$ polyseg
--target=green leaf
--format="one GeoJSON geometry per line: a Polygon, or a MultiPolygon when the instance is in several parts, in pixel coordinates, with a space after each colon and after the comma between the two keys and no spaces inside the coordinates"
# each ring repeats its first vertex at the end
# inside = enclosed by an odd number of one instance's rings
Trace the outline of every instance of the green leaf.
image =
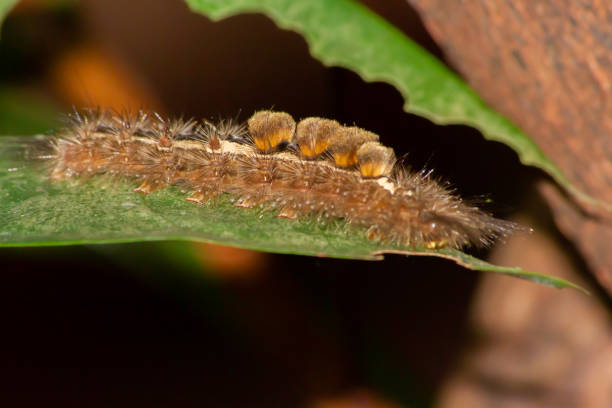
{"type": "Polygon", "coordinates": [[[17,0],[0,0],[0,28],[2,23],[2,22],[8,13],[14,6],[17,2],[17,0]]]}
{"type": "Polygon", "coordinates": [[[293,30],[305,37],[313,56],[327,65],[344,67],[354,71],[367,81],[384,81],[396,87],[406,100],[405,110],[428,118],[437,124],[465,124],[479,129],[485,138],[505,143],[517,152],[522,163],[541,168],[549,174],[561,185],[585,203],[603,207],[612,212],[612,205],[601,202],[581,191],[569,181],[559,168],[550,160],[530,138],[508,120],[487,106],[475,92],[461,79],[434,57],[389,23],[358,2],[347,0],[185,0],[193,10],[207,15],[214,20],[245,12],[261,12],[273,19],[281,28],[293,30]]]}
{"type": "Polygon", "coordinates": [[[30,246],[168,240],[188,240],[201,241],[271,252],[315,256],[372,260],[381,259],[383,253],[398,253],[408,255],[424,255],[448,258],[470,269],[503,273],[559,288],[568,287],[584,290],[570,282],[513,268],[494,266],[455,250],[439,250],[413,249],[375,242],[367,239],[365,232],[340,221],[330,225],[322,225],[311,219],[292,221],[276,218],[273,213],[235,208],[225,195],[210,205],[198,206],[184,201],[185,195],[176,187],[164,189],[145,196],[131,192],[133,185],[127,181],[101,176],[85,182],[77,180],[53,183],[48,181],[43,168],[36,168],[24,160],[24,148],[34,143],[34,138],[0,137],[0,246],[30,246]]]}
{"type": "Polygon", "coordinates": [[[55,106],[48,102],[27,93],[21,90],[13,88],[2,87],[0,90],[0,135],[29,135],[46,132],[52,129],[57,128],[60,124],[58,111],[55,106]]]}

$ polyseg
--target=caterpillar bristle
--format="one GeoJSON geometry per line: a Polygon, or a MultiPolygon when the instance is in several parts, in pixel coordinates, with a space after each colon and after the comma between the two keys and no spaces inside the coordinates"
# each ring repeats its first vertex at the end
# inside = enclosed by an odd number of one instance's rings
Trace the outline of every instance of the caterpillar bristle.
{"type": "Polygon", "coordinates": [[[102,110],[91,109],[75,112],[67,116],[66,127],[47,143],[50,161],[49,178],[55,182],[74,177],[88,178],[99,173],[130,179],[138,183],[135,192],[147,194],[170,185],[177,185],[189,192],[185,199],[200,206],[223,194],[229,194],[237,207],[274,211],[277,217],[292,219],[310,217],[317,222],[331,224],[338,219],[363,228],[368,238],[405,246],[435,249],[446,247],[486,246],[522,228],[514,223],[496,218],[460,197],[446,184],[435,179],[430,171],[410,172],[396,162],[394,150],[380,144],[378,135],[357,127],[345,127],[333,120],[315,117],[302,119],[297,126],[291,115],[283,112],[260,111],[251,116],[246,125],[232,121],[213,122],[179,118],[173,120],[145,112],[115,114],[102,110]]]}

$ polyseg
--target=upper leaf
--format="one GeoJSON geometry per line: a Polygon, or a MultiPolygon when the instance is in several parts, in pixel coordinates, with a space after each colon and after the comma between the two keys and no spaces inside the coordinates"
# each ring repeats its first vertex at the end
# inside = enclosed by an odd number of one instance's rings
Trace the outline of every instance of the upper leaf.
{"type": "Polygon", "coordinates": [[[396,87],[406,100],[404,110],[426,117],[438,124],[465,124],[479,129],[485,138],[505,143],[516,151],[522,163],[542,168],[561,185],[578,198],[588,203],[612,209],[610,205],[600,202],[581,191],[568,180],[562,172],[541,150],[531,139],[507,119],[486,105],[482,100],[465,82],[438,60],[389,23],[359,3],[348,0],[185,0],[193,10],[207,15],[216,20],[244,12],[263,12],[283,28],[293,30],[303,35],[309,45],[312,55],[327,65],[344,67],[356,72],[366,81],[384,81],[396,87]]]}

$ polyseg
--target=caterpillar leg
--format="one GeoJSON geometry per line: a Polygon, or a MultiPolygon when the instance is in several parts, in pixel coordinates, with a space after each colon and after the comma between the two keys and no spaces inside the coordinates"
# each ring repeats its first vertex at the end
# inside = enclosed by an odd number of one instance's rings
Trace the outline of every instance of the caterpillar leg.
{"type": "Polygon", "coordinates": [[[154,191],[160,187],[159,183],[154,182],[149,180],[146,180],[142,182],[140,186],[132,190],[134,192],[144,194],[148,194],[154,191]]]}
{"type": "Polygon", "coordinates": [[[298,214],[295,208],[289,207],[284,207],[276,216],[277,218],[281,218],[295,220],[298,218],[298,214]]]}
{"type": "Polygon", "coordinates": [[[209,201],[211,199],[221,194],[220,192],[201,190],[197,190],[189,196],[184,199],[187,201],[195,204],[202,205],[209,201]]]}
{"type": "Polygon", "coordinates": [[[445,248],[448,244],[449,243],[445,240],[440,240],[436,241],[431,241],[425,242],[424,247],[428,249],[440,249],[445,248]]]}

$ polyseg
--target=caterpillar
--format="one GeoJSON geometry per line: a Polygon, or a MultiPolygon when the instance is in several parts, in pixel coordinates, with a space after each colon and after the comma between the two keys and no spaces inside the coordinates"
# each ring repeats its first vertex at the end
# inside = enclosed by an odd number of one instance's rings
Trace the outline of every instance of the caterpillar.
{"type": "Polygon", "coordinates": [[[185,199],[195,204],[204,204],[221,194],[229,194],[237,207],[271,210],[279,217],[293,220],[312,216],[322,221],[340,219],[363,230],[369,239],[426,249],[484,247],[523,228],[512,222],[496,218],[459,196],[448,186],[434,179],[428,171],[412,172],[397,162],[393,149],[382,145],[377,134],[355,126],[345,126],[332,119],[309,117],[296,122],[289,113],[266,110],[255,112],[246,123],[168,119],[154,113],[119,114],[99,109],[86,109],[67,115],[66,126],[49,139],[49,179],[57,182],[74,177],[86,178],[102,174],[130,179],[135,182],[134,192],[147,194],[166,186],[182,186],[188,193],[185,199]]]}

